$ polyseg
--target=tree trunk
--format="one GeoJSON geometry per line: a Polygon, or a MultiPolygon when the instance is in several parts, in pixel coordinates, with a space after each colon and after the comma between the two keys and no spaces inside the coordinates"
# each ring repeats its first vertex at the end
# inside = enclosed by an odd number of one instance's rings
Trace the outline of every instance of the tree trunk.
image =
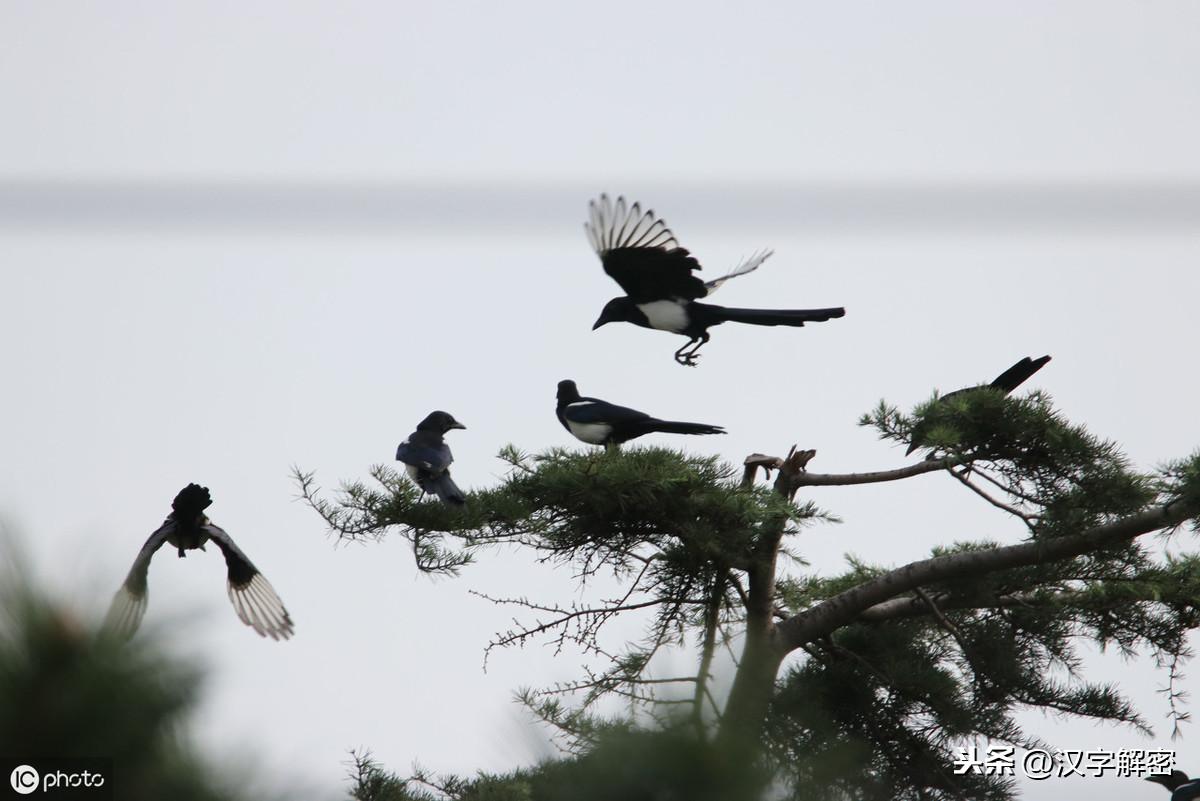
{"type": "Polygon", "coordinates": [[[726,705],[717,737],[718,742],[725,748],[752,758],[758,751],[763,727],[775,689],[775,680],[785,652],[776,646],[774,631],[747,634],[745,646],[726,705]]]}
{"type": "MultiPolygon", "coordinates": [[[[788,521],[785,516],[765,523],[753,553],[748,571],[747,614],[745,645],[716,738],[726,748],[752,758],[758,751],[762,730],[774,691],[776,676],[786,652],[780,645],[774,622],[776,573],[778,552],[788,521]]],[[[799,487],[799,481],[815,451],[799,451],[793,446],[785,460],[754,454],[747,458],[743,485],[749,485],[758,467],[772,467],[780,470],[773,487],[776,492],[790,501],[799,487]]]]}

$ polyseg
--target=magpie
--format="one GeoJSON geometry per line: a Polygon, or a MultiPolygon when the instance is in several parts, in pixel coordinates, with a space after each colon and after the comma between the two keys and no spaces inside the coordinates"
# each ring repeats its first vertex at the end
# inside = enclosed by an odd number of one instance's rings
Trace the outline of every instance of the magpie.
{"type": "Polygon", "coordinates": [[[615,447],[624,442],[654,432],[700,435],[726,433],[722,427],[704,424],[661,420],[636,410],[612,404],[596,398],[581,396],[573,380],[563,380],[558,383],[556,413],[559,420],[570,433],[581,441],[589,444],[615,447]]]}
{"type": "Polygon", "coordinates": [[[164,543],[171,543],[182,559],[188,550],[205,550],[206,542],[214,542],[224,555],[228,571],[227,591],[238,617],[261,636],[277,640],[290,638],[294,631],[293,621],[272,586],[223,529],[214,524],[204,512],[212,503],[209,489],[190,482],[173,500],[171,512],[160,527],[152,533],[141,549],[121,588],[117,591],[106,618],[105,627],[123,637],[131,637],[142,621],[148,604],[147,574],[151,559],[164,543]]]}
{"type": "Polygon", "coordinates": [[[643,211],[636,201],[630,207],[622,196],[613,204],[606,194],[589,203],[590,220],[584,225],[592,246],[601,260],[605,272],[617,282],[626,294],[608,301],[593,326],[593,330],[611,322],[628,322],[644,327],[684,335],[690,340],[673,355],[680,365],[695,366],[698,349],[710,339],[709,328],[727,321],[770,326],[802,326],[807,322],[818,322],[845,316],[844,308],[793,310],[771,310],[730,308],[695,302],[711,294],[729,279],[755,271],[773,252],[769,250],[760,251],[737,265],[728,274],[706,283],[692,273],[702,269],[695,257],[681,247],[666,223],[651,210],[643,211]]]}
{"type": "Polygon", "coordinates": [[[395,459],[404,463],[410,479],[425,493],[436,495],[444,504],[463,505],[466,501],[465,495],[452,479],[448,467],[454,461],[451,452],[443,438],[448,431],[454,429],[466,429],[453,416],[443,411],[434,411],[421,421],[414,432],[398,446],[395,459]]]}
{"type": "MultiPolygon", "coordinates": [[[[1004,395],[1008,395],[1042,368],[1052,358],[1048,355],[1035,359],[1026,356],[998,376],[989,384],[982,385],[954,390],[938,398],[939,403],[979,389],[991,389],[1001,391],[1004,395]]],[[[905,455],[909,455],[915,450],[925,445],[929,425],[922,419],[912,430],[910,443],[905,455]]]]}
{"type": "Polygon", "coordinates": [[[1200,780],[1191,780],[1185,772],[1174,769],[1170,775],[1159,775],[1144,777],[1148,781],[1160,784],[1167,788],[1171,792],[1170,801],[1194,801],[1200,798],[1200,780]]]}

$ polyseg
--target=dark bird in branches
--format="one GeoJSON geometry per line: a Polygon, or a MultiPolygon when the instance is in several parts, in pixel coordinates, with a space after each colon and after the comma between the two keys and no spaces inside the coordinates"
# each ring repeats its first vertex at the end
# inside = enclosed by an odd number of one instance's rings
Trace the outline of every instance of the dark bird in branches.
{"type": "Polygon", "coordinates": [[[449,467],[453,460],[452,453],[444,441],[444,434],[453,429],[466,429],[453,416],[443,411],[434,411],[421,421],[414,432],[397,447],[396,459],[406,465],[407,474],[423,493],[435,495],[443,503],[462,506],[466,501],[465,495],[451,478],[449,467]]]}
{"type": "MultiPolygon", "coordinates": [[[[1026,357],[1017,362],[994,379],[992,383],[959,389],[940,396],[938,402],[943,403],[953,398],[980,390],[996,390],[1007,396],[1037,372],[1052,359],[1048,354],[1037,359],[1026,357]]],[[[926,446],[929,426],[926,419],[922,419],[912,430],[910,444],[905,454],[909,455],[918,448],[926,446]]]]}
{"type": "Polygon", "coordinates": [[[1146,780],[1154,783],[1161,784],[1171,792],[1170,801],[1194,801],[1200,798],[1200,780],[1191,780],[1185,772],[1178,770],[1174,770],[1168,775],[1147,776],[1146,780]]]}
{"type": "Polygon", "coordinates": [[[725,434],[723,427],[705,424],[662,420],[633,409],[612,404],[596,398],[581,396],[573,380],[563,380],[558,383],[556,414],[563,426],[580,441],[594,445],[617,446],[621,443],[654,432],[697,435],[725,434]]]}
{"type": "Polygon", "coordinates": [[[650,210],[642,211],[638,203],[628,205],[622,196],[613,204],[606,194],[589,203],[590,218],[585,227],[593,248],[601,259],[605,272],[617,282],[626,294],[607,302],[592,330],[611,322],[627,322],[688,337],[690,341],[674,353],[675,360],[682,365],[695,366],[698,349],[710,339],[709,328],[728,321],[767,326],[802,326],[808,322],[819,322],[844,316],[844,308],[777,310],[731,308],[695,302],[711,294],[729,279],[755,271],[773,252],[769,250],[760,251],[739,264],[723,277],[707,282],[693,274],[702,268],[695,257],[679,245],[671,230],[650,210]]]}
{"type": "Polygon", "coordinates": [[[207,542],[215,543],[224,556],[228,571],[227,591],[239,619],[262,636],[278,640],[290,638],[294,631],[292,619],[272,586],[223,529],[213,523],[204,512],[212,503],[209,489],[192,483],[179,492],[172,503],[172,511],[161,526],[151,534],[139,553],[121,588],[116,593],[106,619],[106,627],[122,636],[132,636],[140,624],[148,604],[147,575],[151,559],[164,543],[171,543],[182,559],[188,550],[204,550],[207,542]]]}

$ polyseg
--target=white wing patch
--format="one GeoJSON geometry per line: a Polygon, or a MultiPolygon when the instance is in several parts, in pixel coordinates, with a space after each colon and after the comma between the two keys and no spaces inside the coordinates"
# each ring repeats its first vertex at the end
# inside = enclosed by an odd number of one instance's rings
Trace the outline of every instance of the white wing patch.
{"type": "Polygon", "coordinates": [[[603,445],[612,431],[612,426],[604,423],[578,423],[568,419],[567,424],[572,434],[577,438],[589,444],[603,445]]]}
{"type": "Polygon", "coordinates": [[[585,223],[585,229],[595,252],[602,257],[609,251],[618,248],[660,248],[671,250],[680,246],[664,221],[656,217],[653,210],[642,211],[639,203],[635,202],[630,207],[623,196],[619,196],[615,205],[605,193],[600,198],[589,202],[589,221],[585,223]]]}
{"type": "Polygon", "coordinates": [[[232,584],[228,584],[228,594],[238,616],[245,624],[252,627],[260,636],[269,637],[274,640],[288,639],[294,632],[294,625],[284,605],[270,584],[261,573],[256,573],[249,582],[241,587],[236,587],[232,584]]]}
{"type": "Polygon", "coordinates": [[[690,320],[682,303],[672,300],[661,300],[637,305],[637,307],[646,317],[651,326],[656,329],[679,333],[689,327],[690,320]]]}
{"type": "Polygon", "coordinates": [[[712,281],[706,282],[705,286],[707,290],[706,295],[710,295],[723,285],[729,279],[750,273],[757,269],[763,262],[773,254],[773,250],[767,249],[753,254],[736,266],[723,276],[712,281]]]}
{"type": "Polygon", "coordinates": [[[146,612],[148,604],[148,592],[139,596],[132,593],[123,585],[115,595],[103,624],[104,630],[111,631],[114,635],[123,639],[129,639],[139,627],[146,612]]]}
{"type": "MultiPolygon", "coordinates": [[[[604,443],[612,431],[612,425],[605,423],[585,423],[574,421],[564,417],[571,432],[575,437],[590,444],[600,445],[604,443]]],[[[587,400],[580,400],[567,404],[566,409],[576,408],[580,409],[595,405],[595,401],[587,400]]]]}

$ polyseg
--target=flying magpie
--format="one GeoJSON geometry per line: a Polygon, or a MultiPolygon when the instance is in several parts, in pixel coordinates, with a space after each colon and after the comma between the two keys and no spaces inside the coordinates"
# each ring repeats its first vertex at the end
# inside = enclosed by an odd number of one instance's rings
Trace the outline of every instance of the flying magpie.
{"type": "Polygon", "coordinates": [[[630,207],[622,196],[613,204],[606,194],[589,203],[590,217],[585,228],[593,248],[601,259],[604,271],[619,284],[626,294],[608,302],[593,326],[593,330],[608,323],[621,321],[687,336],[690,341],[674,353],[675,360],[682,365],[695,366],[699,348],[710,339],[709,328],[727,321],[770,326],[798,326],[845,316],[844,308],[793,310],[772,310],[729,308],[695,302],[711,294],[728,279],[754,271],[773,253],[769,250],[758,252],[736,266],[724,276],[706,283],[692,273],[702,269],[695,257],[681,246],[665,223],[650,210],[643,212],[636,201],[630,207]]]}
{"type": "Polygon", "coordinates": [[[454,429],[466,429],[453,416],[443,411],[434,411],[419,423],[415,431],[397,447],[396,459],[405,464],[409,477],[423,492],[435,495],[444,503],[455,505],[465,505],[466,496],[452,479],[448,467],[454,461],[451,452],[443,438],[448,431],[454,429]]]}
{"type": "Polygon", "coordinates": [[[1146,777],[1147,781],[1160,784],[1167,788],[1171,792],[1170,801],[1194,801],[1200,798],[1200,780],[1191,780],[1185,772],[1174,769],[1170,775],[1159,775],[1146,777]]]}
{"type": "Polygon", "coordinates": [[[205,550],[205,542],[214,542],[224,555],[228,570],[227,591],[238,617],[262,636],[278,640],[290,638],[294,631],[293,622],[279,597],[270,584],[224,530],[213,523],[203,511],[213,503],[209,489],[190,482],[172,501],[172,511],[158,529],[152,533],[140,551],[122,586],[115,595],[106,619],[106,627],[122,636],[129,637],[136,631],[146,611],[148,599],[147,576],[151,558],[164,543],[171,543],[182,559],[188,550],[205,550]]]}
{"type": "MultiPolygon", "coordinates": [[[[941,396],[939,402],[980,389],[992,389],[1001,391],[1004,395],[1008,395],[1042,368],[1052,358],[1048,355],[1035,359],[1026,356],[998,376],[989,384],[958,389],[941,396]]],[[[906,456],[911,454],[914,450],[925,446],[928,433],[928,425],[921,421],[912,429],[910,445],[906,451],[906,456]]]]}
{"type": "Polygon", "coordinates": [[[722,427],[704,424],[661,420],[636,410],[616,405],[594,398],[581,396],[573,380],[563,380],[558,383],[556,414],[563,426],[576,438],[588,444],[614,446],[649,433],[657,432],[698,435],[726,433],[722,427]]]}

